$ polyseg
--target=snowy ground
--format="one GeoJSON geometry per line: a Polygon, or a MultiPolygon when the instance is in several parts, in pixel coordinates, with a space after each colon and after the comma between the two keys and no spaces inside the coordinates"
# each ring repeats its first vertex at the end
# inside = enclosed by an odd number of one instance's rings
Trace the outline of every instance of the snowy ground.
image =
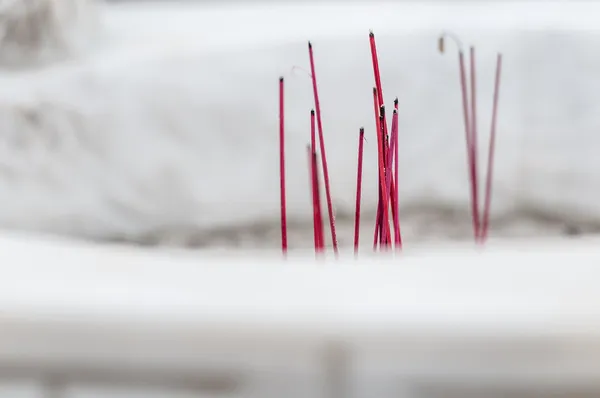
{"type": "Polygon", "coordinates": [[[288,194],[293,246],[310,246],[311,232],[305,145],[308,139],[308,113],[312,105],[309,77],[293,66],[308,67],[306,39],[314,42],[333,195],[343,243],[350,242],[354,202],[357,136],[360,125],[367,128],[363,241],[372,239],[373,211],[376,203],[375,152],[370,91],[372,82],[367,33],[372,27],[377,36],[386,99],[400,98],[400,184],[402,221],[407,242],[470,238],[467,179],[456,55],[437,53],[436,39],[441,30],[450,29],[478,49],[480,143],[484,154],[489,130],[493,68],[497,50],[505,54],[500,106],[492,236],[559,235],[572,226],[583,232],[596,232],[600,224],[597,163],[599,59],[590,49],[598,47],[596,3],[455,3],[311,4],[255,5],[149,4],[137,3],[101,6],[100,27],[91,46],[70,59],[41,67],[0,72],[0,227],[54,233],[99,240],[215,246],[275,247],[278,243],[277,77],[287,77],[288,194]]]}
{"type": "Polygon", "coordinates": [[[403,258],[377,257],[317,263],[301,254],[282,265],[277,255],[257,257],[252,254],[223,256],[180,251],[165,252],[152,249],[101,247],[11,233],[0,238],[3,257],[0,284],[0,396],[4,398],[180,397],[295,398],[365,397],[392,398],[483,397],[597,397],[599,389],[600,305],[597,286],[599,253],[597,239],[561,240],[497,244],[481,254],[473,251],[468,244],[409,251],[403,258]]]}

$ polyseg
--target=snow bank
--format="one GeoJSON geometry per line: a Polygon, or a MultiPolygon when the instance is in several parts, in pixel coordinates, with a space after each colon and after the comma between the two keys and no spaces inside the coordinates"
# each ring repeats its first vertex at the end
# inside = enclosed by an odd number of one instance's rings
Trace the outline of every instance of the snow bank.
{"type": "Polygon", "coordinates": [[[0,287],[0,371],[7,380],[31,380],[49,391],[68,391],[70,396],[110,396],[113,387],[124,397],[142,396],[191,396],[216,395],[243,397],[333,397],[332,388],[343,388],[348,397],[421,397],[416,391],[432,389],[425,397],[480,397],[483,391],[507,397],[546,396],[548,391],[566,396],[594,396],[598,395],[600,320],[598,240],[554,241],[500,245],[482,254],[461,246],[389,258],[344,259],[316,264],[312,258],[299,256],[283,265],[280,260],[246,253],[241,257],[194,256],[189,253],[157,253],[152,250],[117,249],[5,234],[0,239],[2,256],[0,287]]]}

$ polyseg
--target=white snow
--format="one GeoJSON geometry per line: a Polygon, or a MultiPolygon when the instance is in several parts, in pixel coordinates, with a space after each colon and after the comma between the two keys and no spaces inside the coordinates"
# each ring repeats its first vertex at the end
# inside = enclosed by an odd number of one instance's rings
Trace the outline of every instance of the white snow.
{"type": "Polygon", "coordinates": [[[470,3],[235,4],[141,3],[102,6],[101,27],[93,46],[67,60],[36,68],[0,71],[0,227],[47,232],[94,239],[211,245],[276,246],[278,240],[277,79],[281,74],[287,78],[287,168],[289,216],[292,220],[291,243],[295,246],[310,245],[310,206],[305,148],[312,97],[309,77],[293,66],[308,68],[307,39],[314,43],[332,189],[343,244],[350,237],[354,205],[358,127],[367,127],[363,198],[365,243],[370,239],[376,198],[376,168],[371,97],[372,75],[367,34],[370,28],[376,32],[386,99],[400,98],[400,184],[402,221],[408,243],[428,238],[470,237],[467,177],[456,55],[437,53],[436,40],[440,31],[449,29],[477,47],[479,84],[479,127],[482,152],[487,148],[495,56],[497,50],[505,54],[500,101],[492,235],[560,235],[567,224],[592,233],[599,225],[597,155],[599,57],[595,56],[598,7],[594,2],[470,3]]]}
{"type": "MultiPolygon", "coordinates": [[[[60,397],[115,396],[111,389],[120,388],[123,397],[135,397],[140,386],[148,393],[172,396],[190,386],[202,390],[201,380],[227,378],[238,387],[229,393],[237,397],[312,397],[331,397],[330,383],[343,383],[352,397],[437,397],[413,389],[446,385],[447,392],[462,388],[509,389],[502,396],[519,397],[520,387],[540,394],[544,391],[598,391],[599,369],[597,365],[600,324],[600,307],[597,288],[599,255],[597,239],[559,240],[500,245],[479,254],[466,245],[410,253],[401,257],[347,259],[318,263],[300,254],[283,265],[278,259],[243,253],[230,257],[126,248],[103,247],[13,234],[0,238],[3,260],[0,266],[0,372],[6,381],[21,380],[43,389],[58,383],[60,397]]],[[[19,396],[49,396],[36,391],[19,396]]]]}

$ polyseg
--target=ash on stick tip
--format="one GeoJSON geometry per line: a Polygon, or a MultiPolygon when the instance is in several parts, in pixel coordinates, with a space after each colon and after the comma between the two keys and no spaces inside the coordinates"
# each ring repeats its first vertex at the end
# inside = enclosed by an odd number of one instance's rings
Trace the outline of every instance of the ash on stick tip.
{"type": "Polygon", "coordinates": [[[448,38],[453,41],[454,41],[458,48],[460,54],[461,53],[462,55],[463,49],[463,45],[460,39],[455,34],[451,32],[445,31],[446,32],[442,32],[438,39],[438,49],[440,53],[444,53],[445,49],[445,39],[448,38]]]}
{"type": "Polygon", "coordinates": [[[364,134],[364,127],[360,127],[359,132],[361,135],[364,134]]]}
{"type": "Polygon", "coordinates": [[[394,101],[394,105],[397,106],[399,102],[398,97],[395,97],[394,101]]]}
{"type": "Polygon", "coordinates": [[[373,90],[373,94],[376,94],[377,92],[377,88],[375,87],[374,86],[372,92],[373,90]]]}
{"type": "Polygon", "coordinates": [[[394,115],[397,114],[397,109],[394,109],[393,112],[394,115]]]}
{"type": "Polygon", "coordinates": [[[308,47],[311,48],[312,48],[312,44],[310,40],[308,42],[308,47]]]}
{"type": "Polygon", "coordinates": [[[385,114],[385,105],[381,105],[380,108],[380,113],[383,117],[385,114]]]}
{"type": "Polygon", "coordinates": [[[313,109],[312,108],[310,112],[311,114],[312,115],[314,116],[315,114],[315,110],[313,109]]]}
{"type": "Polygon", "coordinates": [[[282,76],[279,77],[279,82],[283,82],[284,81],[284,77],[282,76]]]}
{"type": "Polygon", "coordinates": [[[374,33],[372,29],[370,29],[369,32],[369,37],[374,37],[374,33]]]}

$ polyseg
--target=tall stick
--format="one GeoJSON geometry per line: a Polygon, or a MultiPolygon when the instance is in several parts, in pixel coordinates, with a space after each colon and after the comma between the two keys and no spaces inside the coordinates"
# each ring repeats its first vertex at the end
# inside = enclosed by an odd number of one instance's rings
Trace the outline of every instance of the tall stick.
{"type": "Polygon", "coordinates": [[[315,150],[313,150],[312,155],[314,174],[314,185],[315,197],[317,213],[317,228],[319,243],[319,252],[325,252],[325,247],[324,226],[322,218],[321,201],[320,186],[319,169],[317,155],[315,150]]]}
{"type": "Polygon", "coordinates": [[[401,246],[401,242],[399,221],[399,217],[397,209],[397,199],[395,191],[393,188],[393,178],[392,167],[397,138],[398,128],[398,116],[397,109],[393,109],[390,143],[388,150],[386,173],[387,171],[386,180],[386,187],[390,195],[392,210],[392,218],[394,229],[395,237],[394,241],[397,249],[401,246]]]}
{"type": "Polygon", "coordinates": [[[354,242],[354,251],[357,256],[359,248],[360,224],[361,196],[362,190],[362,180],[363,158],[364,134],[364,128],[361,127],[359,131],[359,138],[357,170],[356,198],[355,215],[354,242]]]}
{"type": "Polygon", "coordinates": [[[470,48],[470,75],[471,97],[471,131],[470,133],[471,137],[470,146],[472,175],[473,205],[476,211],[475,214],[475,235],[477,240],[480,235],[481,227],[479,201],[479,191],[478,162],[477,125],[477,121],[476,76],[475,50],[472,45],[470,48]]]}
{"type": "Polygon", "coordinates": [[[317,84],[315,68],[313,51],[311,42],[308,42],[309,58],[310,62],[313,91],[316,113],[317,125],[320,143],[321,161],[323,169],[323,173],[326,195],[326,199],[328,210],[332,240],[333,250],[337,257],[338,253],[338,245],[335,224],[335,217],[332,204],[330,189],[329,177],[323,132],[320,105],[317,84]]]}
{"type": "Polygon", "coordinates": [[[494,94],[490,138],[488,152],[488,161],[486,177],[485,198],[483,221],[481,232],[481,239],[482,243],[486,241],[488,234],[491,203],[493,176],[493,170],[495,150],[496,127],[497,121],[497,111],[498,105],[500,84],[502,61],[502,54],[498,54],[497,57],[494,94]]]}
{"type": "Polygon", "coordinates": [[[284,117],[284,78],[280,76],[279,81],[279,130],[280,152],[280,192],[281,222],[281,244],[282,252],[285,256],[288,248],[287,237],[286,195],[285,172],[285,150],[284,117]]]}
{"type": "Polygon", "coordinates": [[[309,143],[306,147],[307,151],[307,155],[309,175],[309,184],[311,195],[312,206],[313,220],[313,227],[314,247],[315,253],[318,253],[320,246],[319,234],[318,229],[317,207],[316,202],[315,173],[315,169],[313,159],[313,155],[314,151],[309,143]]]}
{"type": "Polygon", "coordinates": [[[312,176],[313,210],[314,210],[313,219],[316,246],[314,247],[318,251],[323,251],[325,247],[321,210],[320,195],[320,189],[318,167],[316,152],[316,139],[315,116],[315,111],[311,109],[310,117],[311,139],[311,147],[310,157],[312,176]]]}
{"type": "MultiPolygon", "coordinates": [[[[377,96],[379,107],[385,104],[384,103],[380,72],[377,52],[375,38],[374,33],[371,31],[369,34],[370,47],[371,51],[373,69],[374,73],[375,86],[377,90],[377,96]]],[[[388,130],[387,125],[385,118],[384,119],[384,133],[387,135],[388,130]]]]}
{"type": "MultiPolygon", "coordinates": [[[[398,164],[399,160],[399,135],[398,128],[399,130],[398,123],[396,125],[396,130],[394,146],[394,177],[395,185],[394,189],[395,205],[395,221],[397,224],[397,229],[398,233],[396,241],[397,249],[402,249],[402,242],[400,226],[399,215],[399,181],[398,172],[399,168],[398,164]]],[[[394,101],[394,110],[398,113],[398,98],[396,97],[394,101]]]]}
{"type": "MultiPolygon", "coordinates": [[[[378,167],[378,202],[376,214],[374,235],[373,242],[373,250],[377,250],[377,245],[380,240],[380,236],[382,221],[382,195],[380,177],[381,179],[381,169],[382,168],[378,167]]],[[[379,111],[379,104],[377,92],[377,88],[373,86],[373,102],[374,106],[375,126],[376,135],[379,136],[380,134],[379,111]]],[[[381,158],[381,147],[379,144],[379,138],[378,141],[377,149],[378,157],[378,163],[381,158]]]]}

